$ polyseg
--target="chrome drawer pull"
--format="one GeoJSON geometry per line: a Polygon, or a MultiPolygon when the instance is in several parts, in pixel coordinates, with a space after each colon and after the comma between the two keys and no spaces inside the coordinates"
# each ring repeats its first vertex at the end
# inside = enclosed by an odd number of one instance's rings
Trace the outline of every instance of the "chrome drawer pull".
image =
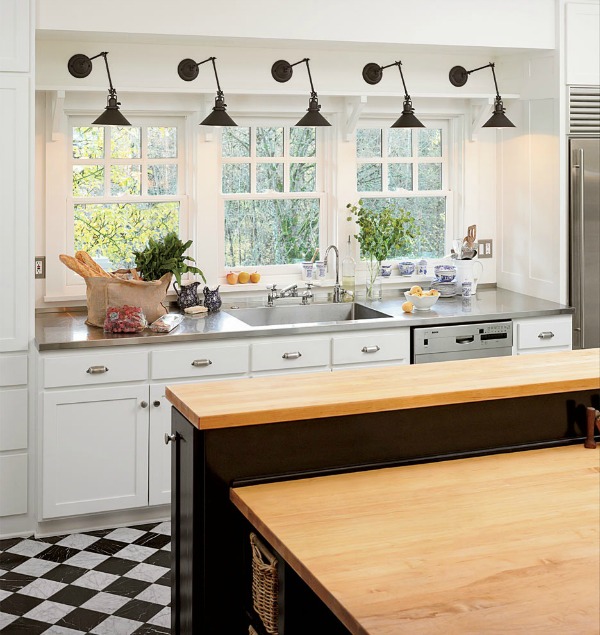
{"type": "Polygon", "coordinates": [[[377,345],[373,345],[375,346],[365,346],[360,350],[364,353],[375,353],[379,351],[380,349],[381,348],[377,345]]]}
{"type": "Polygon", "coordinates": [[[297,352],[287,352],[282,355],[283,360],[284,359],[297,359],[301,357],[302,356],[300,352],[296,351],[297,352]]]}
{"type": "Polygon", "coordinates": [[[209,359],[197,359],[192,362],[191,365],[195,367],[206,367],[212,364],[212,361],[209,359]]]}
{"type": "Polygon", "coordinates": [[[92,366],[87,369],[86,373],[91,374],[100,374],[108,372],[109,369],[105,366],[92,366]]]}
{"type": "Polygon", "coordinates": [[[544,340],[551,339],[554,337],[554,333],[550,331],[546,331],[548,332],[542,332],[538,334],[538,338],[544,340]]]}

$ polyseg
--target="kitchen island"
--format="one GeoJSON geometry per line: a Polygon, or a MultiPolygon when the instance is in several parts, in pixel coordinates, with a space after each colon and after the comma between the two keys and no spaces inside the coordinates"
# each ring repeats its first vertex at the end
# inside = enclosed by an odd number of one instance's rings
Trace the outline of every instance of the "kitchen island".
{"type": "MultiPolygon", "coordinates": [[[[322,373],[169,386],[166,394],[174,406],[172,424],[173,633],[246,633],[253,616],[248,607],[248,553],[244,547],[248,526],[230,500],[230,488],[249,485],[443,460],[582,443],[585,436],[585,408],[600,406],[600,353],[597,349],[540,355],[448,362],[418,366],[379,367],[326,374],[322,373]],[[217,608],[227,599],[230,607],[225,613],[217,608]]],[[[293,624],[286,624],[286,634],[309,632],[299,613],[293,624]]],[[[317,602],[303,614],[314,616],[320,610],[317,602]]]]}

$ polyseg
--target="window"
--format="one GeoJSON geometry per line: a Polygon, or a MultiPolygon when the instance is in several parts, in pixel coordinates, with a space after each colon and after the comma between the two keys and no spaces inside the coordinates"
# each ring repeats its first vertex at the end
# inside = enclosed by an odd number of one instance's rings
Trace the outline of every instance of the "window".
{"type": "Polygon", "coordinates": [[[74,119],[71,129],[71,194],[69,201],[72,224],[67,230],[72,233],[72,251],[85,250],[106,269],[128,268],[134,265],[133,251],[144,247],[150,237],[158,238],[172,231],[179,231],[183,202],[182,126],[168,120],[160,123],[145,123],[128,127],[107,127],[84,125],[74,119]]]}
{"type": "Polygon", "coordinates": [[[221,192],[223,207],[224,237],[224,267],[248,267],[288,265],[310,259],[323,238],[321,228],[325,212],[325,197],[322,186],[321,167],[322,149],[317,131],[313,128],[269,125],[261,126],[223,128],[221,139],[221,192]]]}
{"type": "Polygon", "coordinates": [[[412,257],[440,258],[447,252],[450,205],[449,193],[447,122],[430,122],[425,129],[359,128],[356,132],[356,173],[357,191],[364,205],[378,209],[388,206],[401,208],[413,214],[420,232],[414,241],[405,251],[392,254],[391,258],[412,257]]]}

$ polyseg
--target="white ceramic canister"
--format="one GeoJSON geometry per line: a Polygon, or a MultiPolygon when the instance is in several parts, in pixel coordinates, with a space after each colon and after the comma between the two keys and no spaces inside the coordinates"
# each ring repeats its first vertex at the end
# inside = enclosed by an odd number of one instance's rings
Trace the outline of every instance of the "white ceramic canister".
{"type": "Polygon", "coordinates": [[[460,290],[463,281],[472,282],[471,289],[471,294],[476,295],[477,284],[483,272],[483,266],[481,262],[477,260],[460,260],[456,259],[451,262],[456,266],[457,272],[455,280],[460,290]]]}

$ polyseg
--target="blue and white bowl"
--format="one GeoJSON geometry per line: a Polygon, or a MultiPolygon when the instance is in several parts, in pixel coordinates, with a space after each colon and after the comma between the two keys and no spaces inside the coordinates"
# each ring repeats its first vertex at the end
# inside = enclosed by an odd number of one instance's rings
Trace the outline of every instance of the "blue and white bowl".
{"type": "Polygon", "coordinates": [[[392,272],[392,265],[390,264],[382,264],[380,273],[382,277],[390,277],[392,272]]]}
{"type": "Polygon", "coordinates": [[[400,261],[398,265],[399,272],[401,276],[409,276],[413,274],[415,270],[415,264],[411,261],[400,261]]]}
{"type": "Polygon", "coordinates": [[[442,264],[444,265],[436,265],[434,268],[434,273],[437,279],[441,282],[451,282],[455,279],[457,271],[456,266],[452,265],[442,264]]]}

